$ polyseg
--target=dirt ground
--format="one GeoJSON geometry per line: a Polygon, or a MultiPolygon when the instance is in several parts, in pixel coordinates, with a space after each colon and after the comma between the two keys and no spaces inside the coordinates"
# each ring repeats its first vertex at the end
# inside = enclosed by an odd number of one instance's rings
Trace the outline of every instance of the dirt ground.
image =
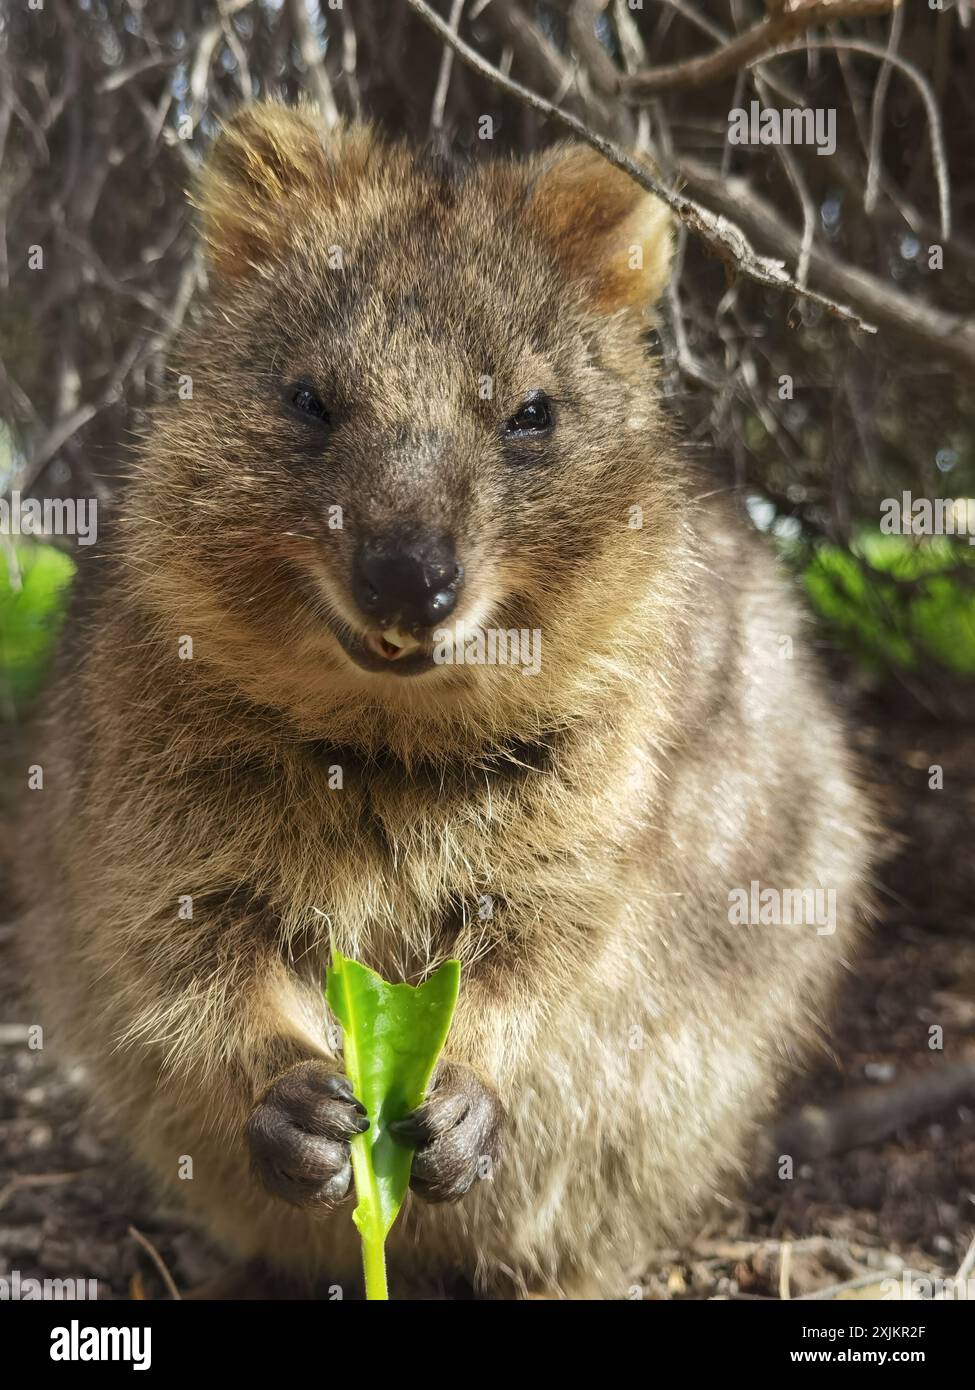
{"type": "MultiPolygon", "coordinates": [[[[642,1283],[648,1298],[851,1296],[878,1296],[879,1281],[908,1269],[923,1274],[955,1276],[972,1243],[975,1219],[975,858],[970,847],[975,797],[975,732],[965,727],[896,722],[874,708],[858,713],[857,726],[898,850],[880,872],[880,914],[871,942],[837,1006],[834,1051],[796,1083],[782,1105],[783,1115],[813,1103],[832,1115],[841,1097],[856,1095],[855,1113],[881,1093],[893,1103],[913,1076],[930,1078],[931,1113],[900,1124],[888,1137],[800,1163],[792,1180],[753,1180],[738,1194],[726,1197],[686,1250],[662,1251],[642,1283]],[[936,1081],[965,1057],[970,1062],[967,1092],[938,1103],[936,1081]],[[927,769],[937,763],[945,768],[944,790],[929,790],[927,769]],[[931,1025],[944,1028],[943,1051],[928,1048],[931,1025]]],[[[160,1266],[183,1292],[217,1274],[227,1261],[173,1211],[158,1206],[113,1139],[100,1133],[89,1112],[80,1076],[60,1069],[24,1044],[31,1015],[13,961],[14,922],[5,921],[0,883],[0,1278],[17,1268],[23,1277],[98,1278],[100,1298],[172,1297],[160,1266]]]]}

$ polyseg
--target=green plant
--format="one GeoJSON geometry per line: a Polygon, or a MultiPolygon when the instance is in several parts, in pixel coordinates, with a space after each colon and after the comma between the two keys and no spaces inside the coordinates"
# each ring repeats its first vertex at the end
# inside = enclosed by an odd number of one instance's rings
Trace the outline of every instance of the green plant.
{"type": "Polygon", "coordinates": [[[815,548],[802,576],[810,601],[834,638],[856,654],[863,663],[875,671],[916,671],[929,665],[967,679],[975,675],[975,551],[948,538],[932,538],[919,543],[908,537],[884,535],[866,530],[859,532],[849,550],[823,543],[815,548]]]}
{"type": "Polygon", "coordinates": [[[358,1199],[353,1218],[361,1236],[367,1300],[388,1299],[384,1243],[406,1196],[414,1153],[391,1135],[388,1126],[420,1106],[448,1033],[459,990],[460,964],[455,959],[446,962],[420,986],[390,983],[371,970],[334,950],[325,988],[327,1002],[343,1027],[345,1072],[370,1121],[369,1131],[351,1140],[351,1160],[358,1199]]]}
{"type": "Polygon", "coordinates": [[[19,716],[39,687],[63,617],[65,593],[75,567],[67,554],[50,545],[28,541],[0,540],[0,718],[11,720],[19,716]]]}

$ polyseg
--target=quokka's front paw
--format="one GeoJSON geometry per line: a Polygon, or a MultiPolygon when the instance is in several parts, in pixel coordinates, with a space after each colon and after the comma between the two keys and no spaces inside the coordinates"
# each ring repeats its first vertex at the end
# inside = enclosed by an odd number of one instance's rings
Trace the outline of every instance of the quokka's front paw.
{"type": "Polygon", "coordinates": [[[253,1170],[268,1192],[294,1205],[330,1208],[347,1196],[352,1178],[348,1140],[370,1127],[364,1107],[355,1099],[349,1081],[322,1062],[310,1061],[299,1064],[277,1078],[255,1107],[246,1125],[253,1170]]]}
{"type": "Polygon", "coordinates": [[[464,1196],[479,1178],[489,1176],[499,1154],[503,1109],[496,1093],[468,1067],[456,1064],[443,1064],[436,1074],[432,1091],[424,1103],[409,1115],[390,1125],[390,1131],[398,1140],[416,1149],[411,1174],[411,1187],[420,1197],[432,1202],[455,1201],[464,1196]]]}

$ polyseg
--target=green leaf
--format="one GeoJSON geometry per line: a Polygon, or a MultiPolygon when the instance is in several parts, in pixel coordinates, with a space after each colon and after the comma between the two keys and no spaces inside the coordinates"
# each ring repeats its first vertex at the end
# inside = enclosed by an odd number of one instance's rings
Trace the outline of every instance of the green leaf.
{"type": "Polygon", "coordinates": [[[75,567],[68,556],[50,545],[25,540],[7,541],[0,537],[0,720],[13,720],[21,718],[40,685],[62,621],[67,588],[75,567]]]}
{"type": "Polygon", "coordinates": [[[371,1122],[369,1130],[351,1142],[351,1157],[358,1201],[353,1218],[362,1238],[367,1299],[386,1298],[384,1243],[408,1190],[413,1151],[393,1138],[388,1126],[420,1106],[447,1035],[459,991],[460,962],[448,960],[421,986],[389,983],[376,973],[334,950],[326,984],[326,1000],[344,1029],[344,1069],[371,1122]]]}

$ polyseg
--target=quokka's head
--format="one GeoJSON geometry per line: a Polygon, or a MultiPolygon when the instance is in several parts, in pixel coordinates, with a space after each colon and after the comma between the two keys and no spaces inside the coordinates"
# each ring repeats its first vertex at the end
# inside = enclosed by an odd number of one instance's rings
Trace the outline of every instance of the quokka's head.
{"type": "Polygon", "coordinates": [[[542,671],[568,671],[598,649],[605,658],[627,613],[640,607],[674,532],[677,494],[646,348],[648,314],[664,288],[670,260],[670,218],[661,204],[586,146],[561,145],[523,162],[489,161],[458,170],[356,126],[328,132],[309,110],[263,105],[245,109],[219,134],[196,194],[208,255],[208,312],[184,362],[171,362],[184,387],[162,415],[148,447],[137,510],[152,516],[154,585],[183,631],[201,632],[200,656],[211,649],[224,666],[287,670],[292,680],[388,701],[425,704],[489,682],[526,685],[521,664],[479,665],[448,659],[473,632],[540,630],[542,671]]]}

